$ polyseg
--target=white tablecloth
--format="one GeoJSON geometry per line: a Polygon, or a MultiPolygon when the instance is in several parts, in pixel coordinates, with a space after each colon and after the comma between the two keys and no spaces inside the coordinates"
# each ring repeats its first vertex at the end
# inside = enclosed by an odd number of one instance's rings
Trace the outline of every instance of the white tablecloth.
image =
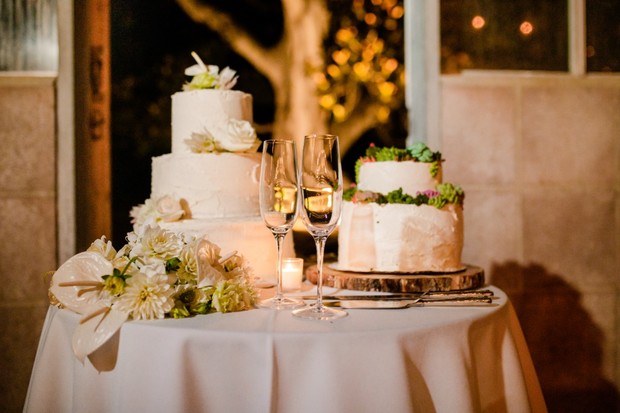
{"type": "Polygon", "coordinates": [[[290,312],[259,309],[239,313],[213,314],[180,320],[134,321],[125,324],[116,338],[100,352],[108,357],[117,353],[116,363],[112,371],[98,372],[88,360],[84,366],[74,358],[71,348],[71,337],[80,317],[68,311],[50,307],[44,326],[25,406],[25,412],[389,412],[540,412],[546,410],[535,371],[514,310],[501,290],[492,287],[499,298],[498,305],[481,307],[417,307],[404,310],[349,310],[349,316],[332,322],[301,320],[293,317],[290,312]]]}

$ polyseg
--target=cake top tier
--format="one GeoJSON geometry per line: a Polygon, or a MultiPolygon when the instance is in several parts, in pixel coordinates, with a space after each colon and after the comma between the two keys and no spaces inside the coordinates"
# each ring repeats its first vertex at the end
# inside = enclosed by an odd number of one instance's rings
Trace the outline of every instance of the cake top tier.
{"type": "Polygon", "coordinates": [[[447,203],[462,204],[464,193],[458,186],[442,182],[441,153],[432,151],[423,143],[417,143],[407,149],[391,148],[380,148],[372,145],[367,149],[366,154],[356,162],[356,185],[345,193],[345,200],[356,202],[394,203],[413,204],[430,204],[440,208],[447,203]]]}
{"type": "Polygon", "coordinates": [[[402,149],[391,147],[380,148],[372,145],[366,150],[366,154],[356,162],[356,181],[358,189],[386,194],[394,190],[401,188],[404,193],[412,195],[430,189],[435,189],[436,185],[442,182],[441,153],[432,151],[423,143],[417,143],[406,149],[402,149]]]}
{"type": "Polygon", "coordinates": [[[432,177],[441,176],[441,163],[442,161],[440,152],[433,152],[425,143],[419,142],[405,149],[390,147],[377,147],[372,143],[366,151],[365,156],[360,157],[357,162],[355,167],[356,177],[356,182],[360,184],[359,174],[362,168],[362,165],[375,162],[405,162],[426,164],[428,167],[428,174],[432,177]]]}
{"type": "Polygon", "coordinates": [[[198,64],[185,69],[185,74],[193,78],[183,85],[183,90],[172,95],[172,152],[177,154],[184,153],[243,152],[256,152],[260,143],[253,125],[252,96],[246,93],[230,89],[236,84],[237,78],[235,71],[227,67],[220,71],[218,66],[205,65],[195,53],[192,53],[198,64]]]}

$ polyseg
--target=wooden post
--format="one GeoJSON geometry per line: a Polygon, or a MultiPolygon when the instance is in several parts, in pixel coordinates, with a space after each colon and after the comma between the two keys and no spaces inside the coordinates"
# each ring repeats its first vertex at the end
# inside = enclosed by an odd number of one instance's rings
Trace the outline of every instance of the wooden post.
{"type": "Polygon", "coordinates": [[[76,151],[77,247],[78,251],[85,249],[96,239],[104,235],[108,238],[112,238],[111,211],[111,166],[110,121],[111,82],[110,63],[110,9],[109,0],[88,0],[75,3],[75,16],[76,66],[75,79],[76,121],[76,151]]]}

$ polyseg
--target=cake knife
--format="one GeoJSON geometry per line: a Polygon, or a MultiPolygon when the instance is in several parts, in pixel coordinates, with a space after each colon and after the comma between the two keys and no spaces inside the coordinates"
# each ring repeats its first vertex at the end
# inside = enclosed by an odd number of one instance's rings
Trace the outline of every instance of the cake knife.
{"type": "Polygon", "coordinates": [[[492,297],[455,297],[439,299],[429,299],[420,297],[415,299],[395,300],[345,300],[324,302],[324,305],[331,307],[337,307],[349,309],[402,309],[411,307],[438,306],[465,306],[488,305],[493,303],[492,297]]]}
{"type": "MultiPolygon", "coordinates": [[[[383,294],[359,295],[341,295],[337,294],[333,295],[323,295],[323,301],[358,300],[383,300],[381,301],[414,299],[423,296],[428,299],[437,298],[479,297],[481,298],[494,296],[494,292],[490,290],[467,290],[463,291],[448,291],[405,293],[383,294]]],[[[316,296],[302,296],[301,298],[305,300],[316,300],[316,296]]]]}

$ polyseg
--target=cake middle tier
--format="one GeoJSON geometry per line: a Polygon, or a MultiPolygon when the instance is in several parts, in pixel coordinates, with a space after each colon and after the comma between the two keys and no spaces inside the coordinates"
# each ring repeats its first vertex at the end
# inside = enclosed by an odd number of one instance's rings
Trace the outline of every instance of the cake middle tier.
{"type": "Polygon", "coordinates": [[[167,154],[152,158],[152,171],[151,198],[156,199],[163,196],[171,196],[180,200],[185,200],[193,218],[199,219],[260,216],[259,199],[259,183],[261,153],[238,154],[228,153],[200,154],[184,153],[182,154],[167,154]]]}

